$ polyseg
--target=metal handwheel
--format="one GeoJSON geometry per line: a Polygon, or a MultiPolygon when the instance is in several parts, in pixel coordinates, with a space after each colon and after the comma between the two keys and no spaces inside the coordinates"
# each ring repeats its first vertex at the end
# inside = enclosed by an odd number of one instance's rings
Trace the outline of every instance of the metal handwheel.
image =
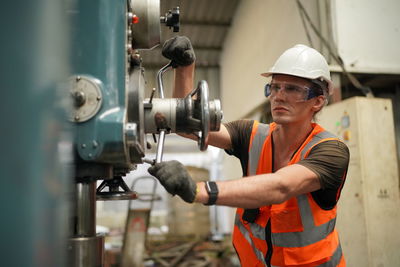
{"type": "MultiPolygon", "coordinates": [[[[201,116],[199,117],[201,130],[199,133],[198,146],[201,151],[207,150],[208,144],[208,138],[210,127],[210,121],[209,96],[209,90],[207,82],[204,80],[200,80],[197,87],[191,94],[191,97],[196,96],[195,102],[199,102],[200,113],[198,114],[201,116]]],[[[199,105],[195,105],[195,107],[199,105]]]]}

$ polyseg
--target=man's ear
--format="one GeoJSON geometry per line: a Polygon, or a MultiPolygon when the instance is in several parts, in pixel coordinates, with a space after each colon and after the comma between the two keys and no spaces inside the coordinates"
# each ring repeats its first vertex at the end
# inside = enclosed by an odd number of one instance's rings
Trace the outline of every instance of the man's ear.
{"type": "Polygon", "coordinates": [[[325,96],[321,95],[319,97],[318,95],[315,99],[314,106],[313,104],[312,109],[314,112],[315,113],[319,112],[323,107],[325,104],[325,96]]]}

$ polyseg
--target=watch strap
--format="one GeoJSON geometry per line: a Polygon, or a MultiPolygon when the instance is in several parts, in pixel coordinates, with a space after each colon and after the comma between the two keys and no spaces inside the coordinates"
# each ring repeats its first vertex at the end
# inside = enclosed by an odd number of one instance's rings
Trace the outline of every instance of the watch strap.
{"type": "Polygon", "coordinates": [[[216,202],[218,198],[218,188],[217,184],[213,181],[206,181],[205,183],[205,187],[209,197],[208,202],[204,204],[207,205],[214,205],[216,202]]]}

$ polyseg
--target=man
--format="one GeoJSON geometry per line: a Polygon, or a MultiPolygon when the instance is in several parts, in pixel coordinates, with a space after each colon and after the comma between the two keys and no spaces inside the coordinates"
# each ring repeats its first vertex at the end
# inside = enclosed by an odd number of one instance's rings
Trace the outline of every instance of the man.
{"type": "MultiPolygon", "coordinates": [[[[349,152],[346,145],[313,121],[314,115],[323,108],[333,88],[327,63],[323,56],[315,50],[303,45],[298,45],[283,52],[270,71],[261,75],[272,78],[265,88],[265,94],[270,99],[272,116],[274,122],[268,125],[252,121],[241,120],[221,125],[221,130],[210,134],[209,143],[223,149],[240,159],[245,178],[226,181],[194,183],[182,164],[176,161],[160,163],[149,168],[149,172],[157,178],[170,194],[179,195],[185,202],[193,202],[238,207],[233,234],[233,243],[241,262],[242,266],[345,266],[338,235],[335,229],[336,213],[336,205],[345,180],[349,157],[349,152]]],[[[163,54],[177,64],[174,96],[183,97],[190,91],[193,77],[194,54],[188,39],[183,37],[177,37],[166,42],[163,48],[163,54]]]]}

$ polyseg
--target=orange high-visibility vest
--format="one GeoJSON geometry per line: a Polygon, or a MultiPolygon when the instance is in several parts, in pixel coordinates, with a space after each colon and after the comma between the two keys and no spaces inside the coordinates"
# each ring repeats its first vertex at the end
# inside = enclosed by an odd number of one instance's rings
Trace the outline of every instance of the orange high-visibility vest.
{"type": "MultiPolygon", "coordinates": [[[[242,266],[266,266],[266,256],[268,249],[266,238],[266,227],[269,220],[271,221],[271,235],[272,249],[271,266],[295,266],[299,267],[320,266],[346,266],[337,233],[335,229],[336,215],[336,206],[330,210],[323,210],[314,200],[310,192],[290,199],[280,204],[260,207],[258,216],[253,224],[242,219],[243,212],[242,208],[237,209],[233,234],[233,244],[238,254],[242,266]]],[[[248,175],[272,173],[272,148],[271,135],[276,126],[275,122],[268,125],[254,122],[249,148],[248,175]]],[[[313,130],[292,158],[288,165],[294,164],[307,157],[312,148],[319,143],[329,140],[338,140],[334,135],[326,131],[317,124],[312,124],[313,130]]]]}

